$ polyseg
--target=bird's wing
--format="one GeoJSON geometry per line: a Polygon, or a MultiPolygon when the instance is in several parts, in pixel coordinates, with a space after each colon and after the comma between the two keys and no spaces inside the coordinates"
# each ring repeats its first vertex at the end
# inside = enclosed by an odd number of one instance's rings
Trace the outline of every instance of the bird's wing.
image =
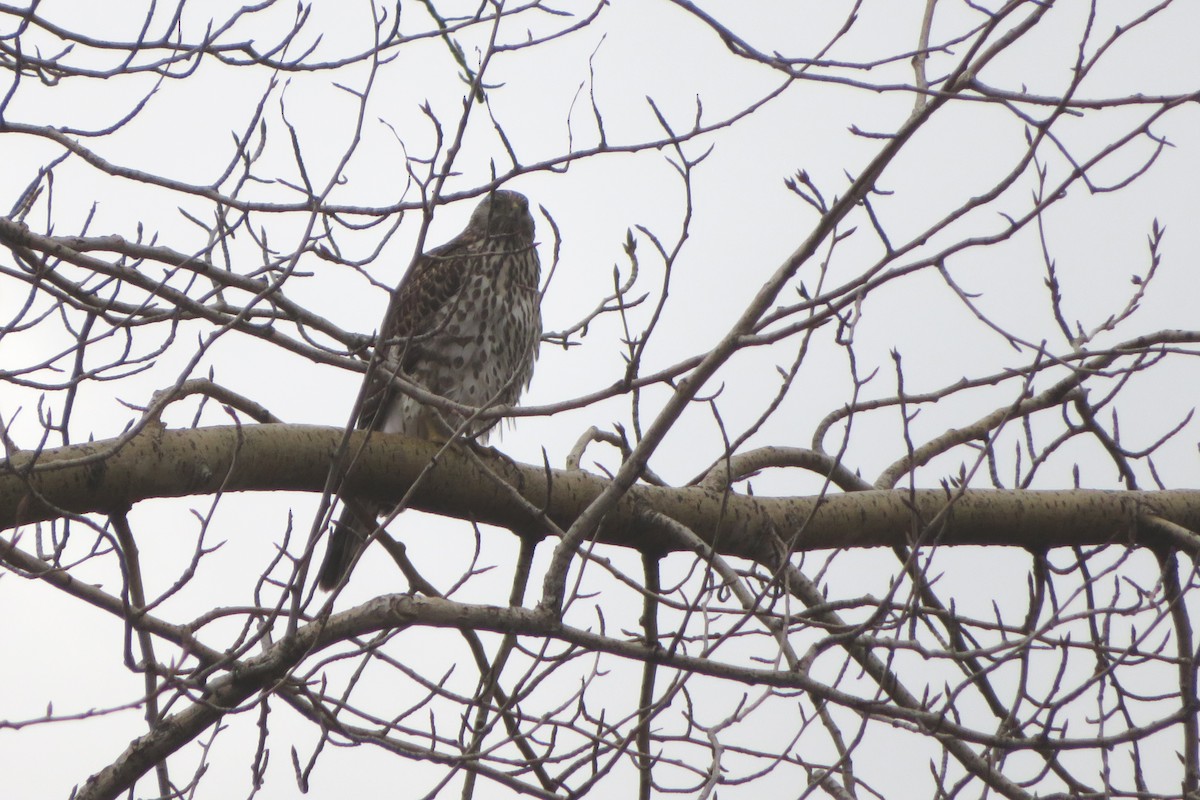
{"type": "Polygon", "coordinates": [[[386,408],[393,393],[389,371],[398,360],[402,368],[406,368],[420,342],[420,336],[432,332],[437,312],[454,299],[461,289],[468,273],[468,265],[464,260],[471,257],[476,238],[461,235],[449,242],[421,255],[412,265],[392,295],[380,329],[377,344],[392,363],[390,368],[386,362],[381,363],[367,375],[368,385],[356,423],[359,429],[376,429],[386,415],[380,411],[386,408]]]}

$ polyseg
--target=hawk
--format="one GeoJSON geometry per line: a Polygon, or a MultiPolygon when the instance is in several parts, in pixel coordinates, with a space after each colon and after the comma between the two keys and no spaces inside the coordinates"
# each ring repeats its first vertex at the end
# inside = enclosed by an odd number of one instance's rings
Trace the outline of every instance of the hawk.
{"type": "MultiPolygon", "coordinates": [[[[525,195],[503,190],[488,194],[475,209],[464,231],[449,242],[421,255],[405,275],[392,296],[379,333],[377,368],[370,369],[356,426],[360,429],[445,441],[466,422],[461,416],[425,405],[393,386],[391,370],[437,395],[473,407],[516,403],[531,378],[541,337],[540,266],[534,243],[534,224],[525,195]]],[[[361,500],[347,503],[333,531],[318,577],[319,587],[329,590],[340,584],[386,506],[361,500]]],[[[466,427],[466,434],[484,442],[494,421],[466,427]]]]}

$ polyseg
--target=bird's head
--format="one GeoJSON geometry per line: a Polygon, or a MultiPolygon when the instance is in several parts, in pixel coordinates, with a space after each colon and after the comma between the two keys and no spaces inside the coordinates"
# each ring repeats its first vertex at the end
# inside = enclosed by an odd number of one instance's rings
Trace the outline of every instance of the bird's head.
{"type": "Polygon", "coordinates": [[[467,227],[469,231],[488,238],[507,236],[515,237],[524,242],[532,243],[534,234],[534,220],[530,212],[527,198],[520,193],[508,190],[497,190],[484,197],[472,214],[467,227]]]}

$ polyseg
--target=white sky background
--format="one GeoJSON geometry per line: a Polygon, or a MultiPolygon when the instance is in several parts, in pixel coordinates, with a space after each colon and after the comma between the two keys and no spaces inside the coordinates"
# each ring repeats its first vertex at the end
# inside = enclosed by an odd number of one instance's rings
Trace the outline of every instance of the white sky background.
{"type": "MultiPolygon", "coordinates": [[[[714,149],[693,174],[694,217],[676,265],[661,329],[647,351],[646,373],[707,350],[726,332],[756,290],[803,240],[817,216],[782,183],[803,168],[830,201],[883,145],[851,131],[891,133],[912,113],[911,92],[871,91],[836,83],[800,82],[744,121],[683,146],[689,158],[714,149]]],[[[691,126],[700,95],[705,123],[719,119],[779,86],[780,74],[732,57],[714,34],[670,4],[614,0],[590,28],[535,50],[497,56],[488,74],[491,108],[526,165],[598,142],[588,94],[593,92],[610,145],[660,137],[648,95],[677,131],[691,126]]],[[[1125,191],[1092,195],[1076,184],[1045,221],[1068,312],[1088,330],[1122,309],[1148,262],[1146,242],[1154,218],[1165,228],[1160,273],[1132,321],[1107,340],[1168,328],[1194,328],[1200,285],[1200,111],[1194,102],[1167,115],[1152,130],[1172,142],[1151,170],[1125,191]]],[[[87,145],[109,161],[186,182],[207,184],[221,169],[271,79],[280,82],[267,98],[268,139],[258,173],[298,180],[280,109],[294,126],[311,180],[325,185],[355,131],[356,102],[334,83],[362,89],[366,67],[290,76],[205,62],[192,78],[164,82],[135,122],[87,145]]],[[[626,275],[625,231],[643,225],[670,248],[681,232],[685,188],[662,150],[580,160],[564,172],[523,175],[509,184],[551,213],[562,232],[561,261],[542,308],[547,330],[569,326],[611,290],[614,265],[626,275]]],[[[58,714],[137,700],[141,681],[120,666],[121,626],[46,589],[8,576],[0,582],[0,639],[18,652],[0,660],[0,719],[37,717],[51,700],[58,714]]],[[[859,374],[880,370],[864,395],[883,398],[896,392],[891,349],[902,353],[908,391],[924,391],[1033,361],[981,326],[932,270],[891,283],[869,297],[854,336],[859,374]]],[[[894,245],[909,241],[1010,170],[1025,149],[1023,126],[1001,109],[965,103],[944,109],[882,175],[873,204],[894,245]]],[[[434,39],[404,49],[376,75],[361,141],[330,201],[370,207],[417,199],[403,160],[430,156],[434,139],[425,101],[450,134],[461,108],[462,82],[445,46],[434,39]]],[[[226,544],[162,613],[186,620],[206,608],[244,604],[292,515],[294,551],[306,536],[317,499],[306,495],[222,497],[208,536],[226,544]]],[[[193,369],[259,402],[287,422],[345,425],[359,376],[288,355],[247,336],[228,334],[193,369]]],[[[91,212],[90,235],[158,232],[160,242],[181,250],[201,246],[204,236],[178,209],[211,219],[207,203],[106,176],[73,157],[54,170],[54,233],[76,233],[91,212]]],[[[83,722],[0,732],[0,767],[9,797],[64,796],[145,729],[139,712],[83,722]]],[[[1035,228],[998,247],[965,250],[946,267],[993,321],[1026,340],[1066,349],[1051,317],[1035,228]]],[[[1078,95],[1096,97],[1196,91],[1200,6],[1179,2],[1114,47],[1078,95]]],[[[849,397],[847,360],[830,324],[817,333],[791,394],[747,446],[808,446],[818,421],[849,397]]],[[[100,129],[117,121],[155,81],[140,77],[18,86],[6,121],[100,129]]],[[[701,3],[761,50],[812,56],[844,24],[849,2],[701,3]]],[[[1059,1],[1046,23],[981,75],[989,85],[1052,95],[1067,84],[1088,3],[1059,1]]],[[[136,378],[85,386],[72,427],[73,442],[117,436],[155,390],[174,384],[204,327],[184,324],[172,349],[136,378]]],[[[598,319],[580,348],[544,347],[525,405],[551,404],[607,386],[623,375],[619,321],[598,319]]],[[[346,268],[308,257],[287,287],[290,297],[347,329],[370,334],[384,311],[386,292],[346,268]]],[[[330,753],[314,773],[312,796],[422,796],[442,772],[359,749],[330,753]]],[[[1120,404],[1122,433],[1130,447],[1147,446],[1181,420],[1195,403],[1196,364],[1183,361],[1135,379],[1120,404]]],[[[209,498],[142,504],[131,516],[155,594],[169,586],[189,557],[209,498]]],[[[798,344],[792,340],[735,356],[710,387],[730,436],[738,435],[768,405],[798,344]]],[[[942,590],[965,608],[1025,596],[1028,559],[1021,553],[962,549],[937,555],[942,590]]],[[[631,424],[627,397],[575,411],[517,420],[496,444],[517,461],[558,465],[588,425],[631,424]]],[[[859,23],[826,57],[854,62],[915,49],[923,2],[876,0],[863,3],[859,23]]],[[[710,409],[697,404],[668,436],[650,466],[671,483],[686,482],[722,455],[722,440],[710,409]]],[[[417,564],[457,576],[475,544],[469,528],[408,512],[395,526],[417,564]]],[[[328,58],[369,46],[371,27],[368,3],[316,2],[295,53],[321,33],[318,54],[328,58]]],[[[235,717],[216,743],[201,797],[245,796],[256,730],[252,713],[235,717]]],[[[905,453],[895,410],[858,418],[844,461],[869,479],[905,453]]],[[[832,558],[823,582],[837,598],[883,593],[898,569],[890,554],[848,553],[832,558]]],[[[919,442],[1015,400],[1020,386],[1007,384],[924,408],[911,427],[919,442]]],[[[38,14],[99,38],[135,37],[143,12],[122,16],[107,5],[46,0],[38,14]]],[[[1002,213],[1023,214],[1035,187],[1028,175],[987,209],[970,214],[902,260],[910,262],[955,240],[1004,229],[1002,213]]],[[[0,208],[8,208],[59,148],[47,141],[7,134],[0,166],[0,208]]],[[[477,107],[449,191],[475,187],[508,163],[482,108],[477,107]]],[[[257,798],[296,797],[287,748],[294,745],[307,757],[313,733],[276,701],[269,780],[257,798]]],[[[1084,487],[1120,488],[1112,463],[1095,446],[1063,448],[1042,473],[1038,488],[1069,488],[1076,463],[1084,487]]],[[[1074,156],[1082,159],[1145,117],[1144,107],[1090,113],[1057,129],[1074,156]]],[[[827,286],[852,280],[883,254],[860,211],[844,227],[859,226],[832,254],[827,286]]],[[[465,587],[465,601],[503,603],[515,544],[502,533],[485,535],[483,562],[498,567],[465,587]]],[[[3,386],[0,414],[21,447],[37,444],[37,393],[3,386]]],[[[420,217],[412,212],[368,272],[373,280],[392,286],[410,261],[420,217]]],[[[1195,423],[1155,461],[1169,488],[1197,486],[1195,423]]],[[[396,589],[396,571],[382,554],[367,554],[338,607],[396,589]]],[[[901,757],[924,775],[928,752],[910,751],[912,737],[875,731],[856,761],[901,757]]],[[[0,369],[70,343],[40,328],[0,342],[0,369]]],[[[753,479],[758,494],[801,495],[820,489],[820,480],[797,471],[776,471],[753,479]]],[[[1094,183],[1120,182],[1152,149],[1145,139],[1096,167],[1094,183]]],[[[841,76],[880,85],[911,84],[912,65],[904,57],[867,72],[845,70],[841,76]]],[[[458,233],[475,202],[439,208],[426,240],[429,247],[458,233]]],[[[648,236],[637,232],[641,287],[654,301],[664,271],[648,236]]],[[[281,4],[244,24],[241,37],[274,40],[295,8],[281,4]]],[[[933,38],[940,42],[978,20],[961,2],[939,4],[933,38]]],[[[1098,4],[1097,40],[1151,4],[1121,1],[1098,4]]],[[[279,251],[292,249],[303,218],[258,215],[279,251]]],[[[634,629],[640,608],[631,592],[628,602],[603,602],[609,630],[634,629]]],[[[198,39],[205,22],[237,4],[202,3],[185,14],[185,39],[198,39]]],[[[711,687],[710,723],[732,712],[746,687],[711,687]]],[[[411,649],[414,669],[436,676],[454,659],[434,648],[411,649]]],[[[917,473],[923,487],[954,474],[965,457],[960,450],[917,473]]],[[[350,258],[371,253],[384,227],[338,238],[350,258]]],[[[0,275],[0,319],[9,320],[24,300],[22,288],[0,275]]],[[[720,796],[776,796],[771,777],[756,786],[723,788],[720,796]]],[[[170,426],[191,425],[197,404],[183,401],[165,415],[170,426]]],[[[617,467],[615,453],[594,445],[584,466],[617,467]]],[[[240,269],[251,270],[256,247],[244,236],[235,241],[240,269]]],[[[1066,161],[1044,147],[1050,184],[1066,175],[1066,161]]],[[[643,395],[643,426],[668,395],[652,388],[643,395]]],[[[296,202],[297,194],[266,184],[247,195],[296,202]]],[[[620,692],[636,681],[636,667],[620,666],[609,678],[620,692]]],[[[550,264],[551,226],[538,215],[543,268],[550,264]]],[[[797,721],[780,711],[768,736],[790,736],[797,721]]],[[[910,791],[884,785],[892,797],[928,797],[916,774],[910,791]]],[[[630,574],[640,574],[632,553],[605,553],[630,574]]],[[[96,570],[83,576],[116,591],[119,575],[96,570]]],[[[593,624],[592,600],[580,600],[573,622],[593,624]]],[[[960,53],[930,58],[929,73],[939,76],[960,53]]],[[[46,221],[45,197],[27,220],[36,229],[46,221]]],[[[815,262],[798,275],[811,290],[819,279],[815,262]]],[[[408,3],[414,29],[428,23],[418,3],[408,3]]],[[[1058,430],[1058,417],[1033,423],[1035,432],[1058,430]]],[[[202,421],[229,424],[212,403],[202,421]]],[[[504,32],[509,42],[524,39],[524,22],[504,32]]],[[[462,38],[469,63],[478,58],[471,35],[462,38]]],[[[612,581],[595,574],[595,585],[620,596],[612,581]]],[[[841,427],[825,443],[835,451],[841,427]]],[[[1161,754],[1175,764],[1170,740],[1161,754]]]]}

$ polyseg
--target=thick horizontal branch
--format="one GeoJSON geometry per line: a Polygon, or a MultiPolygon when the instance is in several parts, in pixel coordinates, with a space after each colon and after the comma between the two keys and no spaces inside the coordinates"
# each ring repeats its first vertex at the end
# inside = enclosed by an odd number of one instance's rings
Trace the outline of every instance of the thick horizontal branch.
{"type": "MultiPolygon", "coordinates": [[[[1077,490],[1047,491],[968,490],[958,494],[942,489],[871,491],[815,497],[760,497],[697,487],[633,486],[603,523],[597,540],[649,552],[678,550],[682,545],[647,521],[642,509],[653,509],[689,527],[720,553],[760,560],[781,543],[795,550],[888,546],[900,544],[1003,545],[1040,549],[1069,545],[1107,544],[1188,546],[1200,525],[1200,490],[1148,492],[1077,490]]],[[[0,464],[0,529],[51,519],[64,513],[113,512],[148,499],[242,491],[322,491],[343,431],[334,427],[264,424],[179,430],[148,430],[115,451],[117,440],[101,441],[34,453],[20,453],[0,464]]],[[[420,482],[409,506],[434,513],[527,531],[542,530],[543,522],[530,508],[540,509],[563,530],[609,485],[607,479],[577,470],[551,470],[451,448],[440,454],[438,444],[375,433],[363,449],[347,487],[355,493],[383,500],[399,498],[434,457],[438,462],[420,482]],[[496,477],[517,490],[529,505],[521,503],[496,477]]],[[[355,452],[363,434],[355,433],[350,450],[355,452]]]]}

